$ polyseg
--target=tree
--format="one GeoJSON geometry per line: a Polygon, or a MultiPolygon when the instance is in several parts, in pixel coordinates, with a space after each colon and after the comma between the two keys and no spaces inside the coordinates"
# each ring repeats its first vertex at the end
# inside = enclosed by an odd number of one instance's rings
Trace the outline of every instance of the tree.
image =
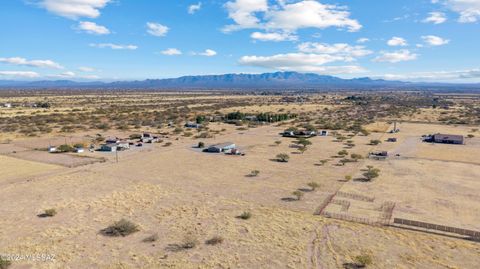
{"type": "Polygon", "coordinates": [[[198,144],[198,148],[204,148],[205,147],[205,143],[203,142],[199,142],[198,144]]]}
{"type": "Polygon", "coordinates": [[[313,191],[314,191],[319,187],[321,186],[317,183],[315,182],[310,182],[307,184],[311,189],[313,191]]]}
{"type": "Polygon", "coordinates": [[[288,162],[290,158],[288,154],[282,153],[277,155],[276,154],[277,161],[280,162],[288,162]]]}
{"type": "Polygon", "coordinates": [[[312,142],[304,138],[299,138],[296,142],[297,144],[302,146],[305,147],[313,144],[312,143],[312,142]]]}
{"type": "Polygon", "coordinates": [[[380,170],[376,168],[371,167],[373,166],[368,166],[367,169],[368,169],[363,175],[367,181],[371,181],[373,179],[378,177],[379,175],[380,170]]]}
{"type": "Polygon", "coordinates": [[[297,201],[301,200],[304,194],[303,192],[296,190],[298,191],[294,191],[292,194],[296,197],[297,201]]]}

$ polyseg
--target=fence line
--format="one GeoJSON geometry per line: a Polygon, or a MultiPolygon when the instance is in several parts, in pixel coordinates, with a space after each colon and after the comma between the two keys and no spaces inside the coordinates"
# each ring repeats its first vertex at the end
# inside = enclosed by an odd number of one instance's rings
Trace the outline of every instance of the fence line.
{"type": "Polygon", "coordinates": [[[416,227],[445,232],[453,233],[480,239],[480,232],[471,230],[453,227],[435,224],[429,223],[410,220],[398,218],[394,218],[394,223],[408,226],[412,226],[416,227]]]}
{"type": "Polygon", "coordinates": [[[326,217],[331,218],[343,220],[353,222],[371,225],[374,226],[378,226],[387,225],[389,224],[382,220],[375,220],[367,218],[355,217],[347,214],[337,213],[328,212],[324,211],[322,215],[326,217]]]}
{"type": "Polygon", "coordinates": [[[341,197],[348,198],[355,200],[369,202],[374,202],[375,198],[373,197],[366,196],[364,195],[349,193],[339,191],[338,193],[337,191],[337,196],[341,197]]]}
{"type": "Polygon", "coordinates": [[[342,211],[348,211],[348,209],[349,209],[351,205],[350,201],[344,200],[332,199],[331,204],[334,204],[342,206],[342,211]]]}
{"type": "Polygon", "coordinates": [[[319,207],[315,210],[314,215],[321,215],[323,211],[328,205],[336,194],[335,192],[334,194],[328,195],[326,199],[321,203],[319,207]]]}

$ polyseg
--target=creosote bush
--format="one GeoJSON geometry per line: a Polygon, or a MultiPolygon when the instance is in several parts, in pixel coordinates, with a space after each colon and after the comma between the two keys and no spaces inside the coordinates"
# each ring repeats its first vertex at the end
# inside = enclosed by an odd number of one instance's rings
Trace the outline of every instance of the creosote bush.
{"type": "Polygon", "coordinates": [[[241,219],[246,220],[250,219],[252,216],[252,214],[250,212],[246,211],[244,212],[240,215],[237,218],[241,219]]]}
{"type": "Polygon", "coordinates": [[[355,262],[357,266],[357,267],[362,268],[367,267],[365,266],[371,265],[373,261],[372,260],[371,256],[367,254],[362,254],[355,257],[355,262]]]}
{"type": "Polygon", "coordinates": [[[259,175],[260,171],[258,170],[253,170],[250,172],[250,176],[253,177],[255,177],[259,175]]]}
{"type": "Polygon", "coordinates": [[[307,184],[311,189],[313,191],[315,191],[320,185],[318,183],[314,182],[310,182],[307,184]]]}
{"type": "Polygon", "coordinates": [[[208,245],[215,245],[223,243],[224,239],[223,237],[219,236],[215,236],[210,239],[208,239],[205,243],[208,245]]]}
{"type": "Polygon", "coordinates": [[[290,158],[288,154],[282,153],[277,155],[276,154],[276,158],[278,162],[288,162],[290,158]]]}
{"type": "Polygon", "coordinates": [[[296,197],[297,201],[301,200],[304,194],[304,193],[298,190],[296,191],[295,191],[291,194],[294,195],[296,197]]]}
{"type": "Polygon", "coordinates": [[[56,209],[52,209],[54,208],[45,210],[44,214],[43,215],[47,217],[52,217],[56,215],[57,213],[56,209]]]}
{"type": "Polygon", "coordinates": [[[122,220],[116,222],[110,226],[102,230],[101,231],[102,234],[106,236],[110,236],[115,237],[123,236],[123,237],[139,231],[139,229],[137,225],[130,221],[124,219],[120,219],[122,220]]]}
{"type": "Polygon", "coordinates": [[[159,238],[158,233],[156,233],[152,235],[147,237],[144,240],[143,238],[143,242],[148,243],[154,242],[158,240],[159,238]]]}
{"type": "Polygon", "coordinates": [[[4,258],[0,257],[0,269],[6,269],[10,267],[11,265],[11,261],[3,259],[4,258]]]}

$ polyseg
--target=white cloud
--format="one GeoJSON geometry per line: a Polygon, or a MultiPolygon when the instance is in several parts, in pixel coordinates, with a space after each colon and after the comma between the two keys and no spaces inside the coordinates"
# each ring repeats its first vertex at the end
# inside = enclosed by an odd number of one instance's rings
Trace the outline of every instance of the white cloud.
{"type": "Polygon", "coordinates": [[[225,31],[232,31],[241,29],[254,28],[259,28],[260,20],[256,17],[255,13],[262,12],[266,12],[268,9],[268,0],[237,0],[235,1],[230,1],[225,4],[225,6],[229,14],[229,18],[230,18],[237,24],[233,25],[229,25],[224,28],[225,31]]]}
{"type": "Polygon", "coordinates": [[[190,5],[188,8],[188,12],[189,14],[193,14],[200,10],[202,6],[202,4],[200,1],[199,3],[190,5]]]}
{"type": "Polygon", "coordinates": [[[101,43],[95,44],[97,43],[92,43],[88,46],[99,48],[110,48],[116,50],[135,50],[139,47],[135,45],[124,45],[108,43],[101,43]]]}
{"type": "Polygon", "coordinates": [[[431,46],[440,46],[448,44],[450,41],[451,40],[444,39],[440,37],[432,35],[428,35],[426,36],[422,36],[422,38],[426,44],[427,44],[431,46]]]}
{"type": "Polygon", "coordinates": [[[210,57],[217,55],[217,52],[211,49],[206,49],[204,52],[198,53],[198,55],[210,57]]]}
{"type": "Polygon", "coordinates": [[[182,53],[181,51],[175,48],[171,48],[161,51],[161,54],[171,56],[177,55],[181,55],[182,53]]]}
{"type": "Polygon", "coordinates": [[[225,5],[230,17],[236,24],[224,26],[226,32],[243,29],[255,28],[267,30],[269,32],[281,31],[287,33],[293,33],[299,29],[306,28],[317,28],[322,29],[331,27],[346,28],[350,31],[358,31],[362,27],[357,20],[350,19],[350,14],[344,7],[333,5],[326,5],[314,0],[305,0],[292,3],[288,3],[285,1],[279,1],[279,5],[268,6],[268,0],[237,0],[227,2],[225,5]]]}
{"type": "Polygon", "coordinates": [[[79,67],[78,70],[84,72],[94,72],[95,70],[94,68],[88,67],[79,67]]]}
{"type": "Polygon", "coordinates": [[[388,79],[397,79],[422,81],[444,81],[459,80],[480,79],[480,69],[472,69],[468,70],[444,71],[425,72],[421,72],[406,74],[386,74],[381,77],[388,79]]]}
{"type": "Polygon", "coordinates": [[[240,64],[245,65],[266,68],[283,71],[289,71],[310,72],[328,74],[345,74],[365,72],[365,71],[362,67],[353,65],[343,66],[324,66],[324,64],[330,63],[338,61],[343,61],[345,57],[336,55],[322,54],[292,53],[286,54],[279,54],[271,56],[243,56],[239,61],[240,64]]]}
{"type": "Polygon", "coordinates": [[[480,1],[476,0],[441,0],[435,2],[441,2],[453,11],[459,13],[460,17],[459,17],[458,21],[462,23],[470,23],[477,22],[480,18],[480,1]]]}
{"type": "Polygon", "coordinates": [[[368,38],[359,38],[356,42],[361,44],[369,42],[371,40],[368,38]]]}
{"type": "Polygon", "coordinates": [[[60,74],[55,75],[51,75],[51,77],[64,78],[69,78],[74,77],[77,75],[73,72],[71,71],[68,71],[64,72],[60,74]]]}
{"type": "Polygon", "coordinates": [[[148,28],[147,32],[152,35],[155,36],[161,37],[165,36],[168,32],[169,31],[169,27],[166,26],[158,23],[151,22],[147,22],[147,28],[148,28]]]}
{"type": "Polygon", "coordinates": [[[18,57],[12,57],[10,58],[0,58],[0,62],[14,65],[27,66],[45,68],[61,69],[64,67],[59,64],[51,60],[28,60],[24,58],[18,57]]]}
{"type": "Polygon", "coordinates": [[[344,57],[344,61],[352,61],[359,57],[363,57],[373,53],[372,51],[368,50],[363,46],[352,46],[348,44],[344,43],[340,43],[332,44],[320,43],[307,42],[299,44],[298,48],[299,51],[304,53],[327,54],[336,55],[344,57]]]}
{"type": "Polygon", "coordinates": [[[39,4],[44,8],[50,12],[60,16],[72,19],[77,19],[82,17],[95,18],[100,17],[100,9],[104,8],[112,0],[41,0],[39,4]]]}
{"type": "Polygon", "coordinates": [[[428,17],[423,20],[424,23],[426,23],[441,24],[447,21],[447,17],[446,17],[445,13],[441,12],[430,12],[428,17]]]}
{"type": "Polygon", "coordinates": [[[14,77],[27,78],[36,78],[40,76],[37,72],[29,71],[0,71],[0,76],[14,77]]]}
{"type": "Polygon", "coordinates": [[[78,29],[86,32],[92,34],[101,35],[105,35],[110,34],[110,30],[104,26],[99,25],[93,22],[83,21],[81,21],[78,26],[78,29]]]}
{"type": "Polygon", "coordinates": [[[394,37],[389,40],[388,40],[387,44],[390,46],[406,46],[408,45],[406,40],[404,38],[398,37],[394,37]]]}
{"type": "Polygon", "coordinates": [[[47,77],[51,78],[60,79],[90,79],[88,80],[95,79],[99,79],[100,77],[96,75],[91,74],[85,75],[79,75],[74,72],[70,71],[68,71],[58,74],[48,75],[47,77]]]}
{"type": "Polygon", "coordinates": [[[298,40],[298,36],[290,34],[291,33],[274,33],[276,32],[269,33],[255,32],[251,34],[251,38],[256,40],[265,41],[273,41],[277,42],[282,41],[294,41],[298,40]]]}
{"type": "Polygon", "coordinates": [[[378,62],[385,62],[396,63],[405,61],[409,61],[416,60],[418,56],[418,55],[411,52],[409,50],[403,49],[404,50],[399,50],[391,52],[381,52],[381,55],[375,58],[373,61],[378,62]]]}

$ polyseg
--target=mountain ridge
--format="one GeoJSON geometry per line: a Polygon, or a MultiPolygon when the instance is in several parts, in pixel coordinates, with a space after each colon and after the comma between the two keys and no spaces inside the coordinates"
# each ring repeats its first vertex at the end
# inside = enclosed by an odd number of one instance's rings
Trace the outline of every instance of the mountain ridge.
{"type": "Polygon", "coordinates": [[[392,81],[380,79],[374,79],[366,77],[347,79],[326,75],[320,75],[312,73],[286,72],[275,72],[273,73],[252,74],[244,73],[237,73],[214,75],[183,76],[176,78],[154,79],[106,82],[97,81],[81,82],[69,80],[51,80],[29,81],[0,80],[0,87],[5,88],[87,88],[138,89],[142,88],[149,89],[278,89],[282,88],[287,89],[338,89],[389,88],[422,87],[446,87],[451,86],[468,87],[479,87],[480,84],[461,84],[439,83],[392,81]]]}

